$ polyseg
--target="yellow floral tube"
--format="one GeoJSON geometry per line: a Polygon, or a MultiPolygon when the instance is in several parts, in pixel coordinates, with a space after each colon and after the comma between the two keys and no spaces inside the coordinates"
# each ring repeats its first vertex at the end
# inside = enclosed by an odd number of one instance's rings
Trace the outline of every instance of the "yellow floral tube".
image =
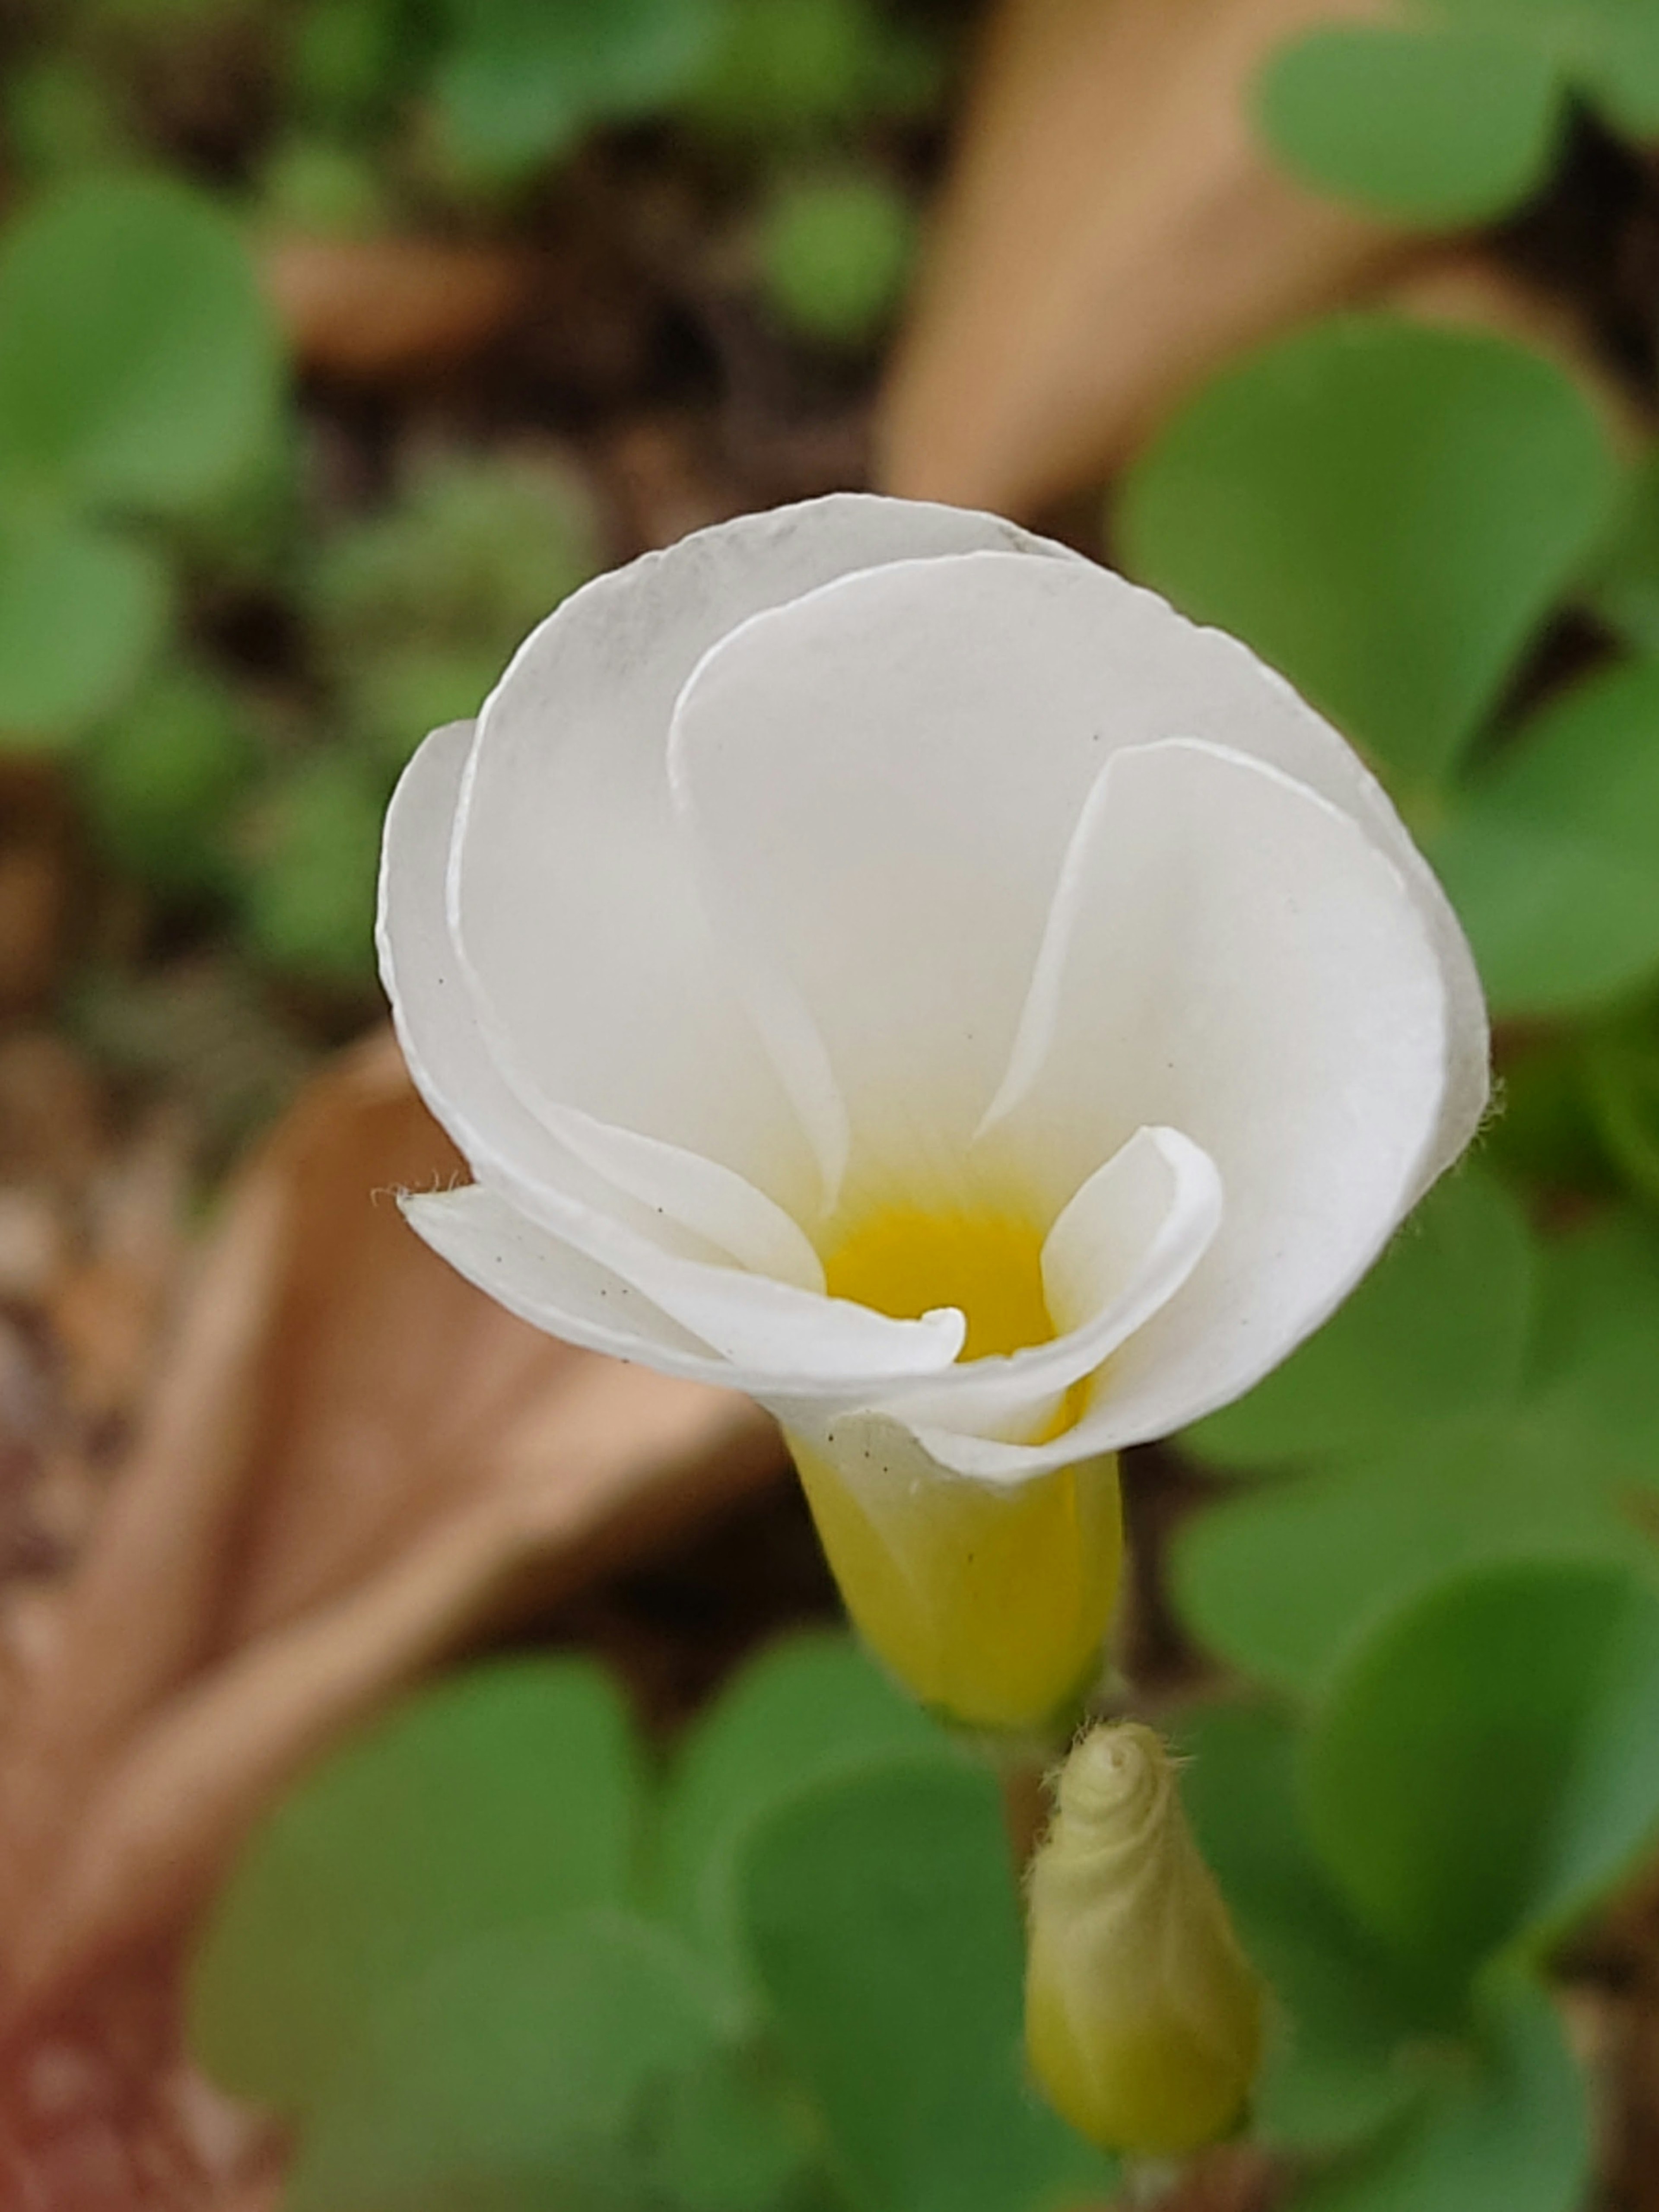
{"type": "Polygon", "coordinates": [[[794,1433],[787,1437],[826,1554],[854,1624],[874,1652],[921,1702],[960,1725],[996,1732],[1039,1731],[1060,1717],[1094,1684],[1117,1592],[1122,1551],[1117,1459],[1104,1455],[1015,1486],[999,1486],[909,1464],[922,1455],[872,1440],[887,1425],[856,1421],[816,1444],[794,1433]]]}
{"type": "Polygon", "coordinates": [[[1031,2067],[1049,2102],[1080,2132],[1110,2150],[1160,2157],[1184,2155],[1230,2132],[1242,2119],[1262,2055],[1263,1995],[1261,1982],[1237,1943],[1224,1903],[1184,1820],[1171,1762],[1152,1729],[1129,1723],[1097,1728],[1076,1745],[1059,1778],[1055,1817],[1030,1873],[1026,2034],[1031,2067]]]}

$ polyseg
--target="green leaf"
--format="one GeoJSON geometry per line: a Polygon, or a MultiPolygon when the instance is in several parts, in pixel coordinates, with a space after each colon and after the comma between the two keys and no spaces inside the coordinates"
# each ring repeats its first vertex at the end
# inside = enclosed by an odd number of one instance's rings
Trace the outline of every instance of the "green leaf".
{"type": "Polygon", "coordinates": [[[10,228],[0,252],[0,479],[44,485],[81,500],[121,507],[171,510],[207,495],[232,479],[268,432],[277,390],[278,356],[274,327],[249,256],[232,224],[207,200],[176,181],[130,177],[79,182],[40,201],[10,228]]]}
{"type": "Polygon", "coordinates": [[[98,842],[119,865],[165,890],[194,890],[220,884],[226,867],[221,837],[228,811],[256,764],[257,750],[241,702],[224,684],[202,670],[185,664],[164,671],[118,714],[93,733],[80,757],[80,786],[98,842]]]}
{"type": "Polygon", "coordinates": [[[46,744],[64,738],[112,708],[136,683],[165,635],[171,599],[165,569],[146,546],[48,512],[16,511],[0,514],[0,747],[46,744]]]}
{"type": "Polygon", "coordinates": [[[1577,1012],[1628,993],[1659,974],[1659,875],[1652,859],[1659,846],[1659,666],[1639,666],[1595,677],[1540,713],[1512,745],[1459,794],[1453,812],[1427,848],[1470,935],[1493,1012],[1502,1018],[1577,1012]]]}
{"type": "Polygon", "coordinates": [[[1362,24],[1324,27],[1276,52],[1259,82],[1256,114],[1272,146],[1291,170],[1315,187],[1388,216],[1431,228],[1485,222],[1507,210],[1543,181],[1566,121],[1564,86],[1548,54],[1474,32],[1362,24]]]}
{"type": "Polygon", "coordinates": [[[1489,335],[1435,329],[1376,313],[1338,317],[1297,334],[1224,371],[1173,419],[1129,471],[1117,514],[1127,564],[1196,617],[1240,634],[1376,759],[1401,793],[1414,798],[1447,775],[1513,674],[1516,662],[1605,524],[1615,492],[1613,459],[1591,405],[1559,369],[1522,348],[1489,335]]]}
{"type": "Polygon", "coordinates": [[[1659,659],[1659,449],[1650,448],[1626,477],[1605,538],[1588,568],[1583,594],[1597,617],[1636,651],[1659,659]]]}
{"type": "Polygon", "coordinates": [[[1030,2098],[1021,2080],[1023,1931],[995,1784],[988,1773],[934,1763],[895,1762],[884,1768],[807,1788],[771,1815],[752,1838],[742,1896],[746,1933],[788,2057],[822,2109],[833,2159],[854,2203],[866,2212],[1023,2212],[1090,2201],[1107,2194],[1111,2170],[1030,2098]]]}
{"type": "Polygon", "coordinates": [[[1527,1395],[1526,1419],[1535,1434],[1553,1443],[1570,1465],[1592,1456],[1603,1480],[1620,1491],[1638,1483],[1659,1487],[1659,1236],[1633,1213],[1607,1217],[1553,1240],[1545,1248],[1539,1322],[1527,1395]]]}
{"type": "Polygon", "coordinates": [[[1536,1944],[1553,1937],[1626,1871],[1659,1830],[1659,1593],[1619,1568],[1559,1560],[1487,1566],[1437,1589],[1389,1620],[1352,1652],[1333,1682],[1306,1742],[1304,1776],[1308,1825],[1322,1859],[1359,1916],[1437,1987],[1454,1991],[1490,1954],[1522,1937],[1536,1944]]]}
{"type": "Polygon", "coordinates": [[[1499,1559],[1555,1557],[1614,1561],[1642,1573],[1659,1572],[1650,1493],[1659,1476],[1659,1241],[1634,1220],[1613,1218],[1540,1247],[1536,1321],[1517,1402],[1248,1497],[1224,1502],[1192,1519],[1178,1534],[1172,1576],[1182,1614],[1206,1644],[1249,1672],[1296,1692],[1318,1689],[1347,1645],[1400,1604],[1468,1566],[1499,1559]]]}
{"type": "Polygon", "coordinates": [[[418,462],[389,507],[342,531],[319,550],[307,581],[309,606],[337,678],[349,684],[366,660],[380,670],[411,652],[430,659],[446,653],[501,665],[526,635],[599,567],[592,507],[579,483],[563,469],[516,459],[439,453],[418,462]]]}
{"type": "Polygon", "coordinates": [[[945,74],[939,52],[920,27],[877,11],[869,0],[727,0],[719,34],[690,92],[692,118],[720,137],[795,147],[845,137],[848,130],[878,114],[924,112],[936,100],[945,74]]]}
{"type": "Polygon", "coordinates": [[[1565,2042],[1560,2023],[1547,1996],[1522,1981],[1505,1985],[1484,2008],[1480,2047],[1446,2053],[1431,2093],[1412,2116],[1361,2155],[1293,2193],[1286,2212],[1574,2212],[1587,2201],[1592,2156],[1592,2131],[1584,2082],[1565,2042]]]}
{"type": "Polygon", "coordinates": [[[1261,1679],[1301,1693],[1319,1691],[1351,1645],[1401,1605],[1463,1568],[1504,1559],[1614,1560],[1639,1571],[1656,1565],[1651,1541],[1585,1474],[1581,1452],[1507,1421],[1454,1429],[1374,1461],[1344,1464],[1218,1505],[1189,1522],[1177,1538],[1173,1582],[1181,1613],[1206,1647],[1261,1679]]]}
{"type": "Polygon", "coordinates": [[[738,1884],[743,1847],[758,1820],[806,1783],[852,1771],[899,1751],[957,1757],[951,1741],[892,1685],[860,1647],[844,1635],[824,1632],[790,1638],[772,1647],[748,1668],[691,1732],[676,1760],[660,1829],[658,1887],[665,1911],[686,1935],[741,1979],[738,1884]]]}
{"type": "Polygon", "coordinates": [[[1422,2090],[1406,2045],[1439,2024],[1413,2001],[1387,1953],[1357,1923],[1316,1863],[1303,1832],[1295,1789],[1296,1733],[1285,1717],[1266,1710],[1232,1705],[1182,1712],[1175,1738],[1184,1761],[1181,1790],[1204,1856],[1217,1877],[1246,1951],[1273,1987],[1279,2014],[1253,2111],[1253,2131],[1272,2143],[1324,2151],[1370,2133],[1411,2104],[1422,2090]]]}
{"type": "MultiPolygon", "coordinates": [[[[612,1911],[585,1914],[554,1930],[537,1924],[501,1929],[451,1949],[382,2001],[360,2059],[337,2083],[306,2141],[286,2200],[295,2212],[539,2212],[554,2204],[594,2212],[654,2212],[689,2202],[680,2188],[687,2113],[720,2077],[721,2034],[717,2010],[690,1958],[664,1931],[612,1911]]],[[[746,2111],[727,2096],[723,2113],[747,2138],[727,2145],[731,2198],[708,2212],[741,2212],[771,2203],[790,2181],[798,2150],[784,2138],[763,2148],[746,2111]]]]}
{"type": "Polygon", "coordinates": [[[381,828],[386,797],[386,781],[369,762],[330,752],[303,760],[273,781],[258,799],[240,889],[244,922],[253,949],[264,961],[285,972],[345,987],[368,984],[374,973],[374,922],[381,828]]]}
{"type": "Polygon", "coordinates": [[[591,123],[641,112],[670,100],[690,82],[712,44],[720,17],[710,0],[610,0],[597,12],[589,0],[447,0],[452,48],[436,72],[434,87],[448,143],[463,166],[481,178],[511,179],[567,149],[591,123]]]}
{"type": "Polygon", "coordinates": [[[1571,36],[1570,67],[1576,81],[1615,128],[1641,141],[1659,131],[1659,22],[1644,0],[1600,0],[1600,4],[1561,10],[1571,36]]]}
{"type": "Polygon", "coordinates": [[[193,1969],[190,2012],[192,2049],[225,2087],[289,2112],[307,2112],[322,2099],[371,2014],[414,1973],[477,1935],[530,1923],[547,1926],[583,1908],[624,1900],[633,1875],[639,1782],[628,1720],[610,1683],[591,1666],[573,1662],[520,1661],[478,1669],[418,1698],[307,1779],[256,1837],[221,1899],[193,1969]]]}
{"type": "Polygon", "coordinates": [[[1468,1167],[1431,1193],[1361,1286],[1316,1335],[1243,1400],[1187,1431],[1182,1442],[1204,1460],[1241,1469],[1264,1469],[1312,1461],[1327,1453],[1375,1452],[1455,1419],[1505,1405],[1516,1396],[1533,1304],[1534,1252],[1518,1205],[1494,1179],[1468,1167]]]}
{"type": "Polygon", "coordinates": [[[766,212],[759,241],[763,297],[780,321],[805,336],[835,346],[854,346],[872,339],[898,304],[916,244],[911,205],[902,194],[871,175],[798,181],[780,191],[766,212]]]}

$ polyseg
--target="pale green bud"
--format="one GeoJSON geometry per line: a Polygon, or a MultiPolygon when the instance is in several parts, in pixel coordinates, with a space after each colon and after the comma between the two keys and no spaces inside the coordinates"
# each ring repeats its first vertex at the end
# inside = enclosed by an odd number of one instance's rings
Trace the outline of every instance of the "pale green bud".
{"type": "Polygon", "coordinates": [[[1182,2155],[1232,2130],[1243,2113],[1259,2065],[1263,2039],[1263,1988],[1235,1937],[1224,1905],[1186,1824],[1172,1764],[1155,1732],[1133,1723],[1097,1727],[1074,1747],[1058,1778],[1054,1817],[1030,1872],[1026,2033],[1030,2065],[1048,2101],[1080,2132],[1109,2150],[1161,2157],[1182,2155]]]}

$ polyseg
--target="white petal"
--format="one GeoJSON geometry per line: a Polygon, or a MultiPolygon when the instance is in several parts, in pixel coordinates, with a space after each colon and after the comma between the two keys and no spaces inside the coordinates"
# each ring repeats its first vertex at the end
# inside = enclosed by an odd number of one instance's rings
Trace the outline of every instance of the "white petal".
{"type": "Polygon", "coordinates": [[[1437,951],[1419,904],[1395,866],[1352,817],[1275,769],[1221,748],[1176,739],[1118,755],[1092,793],[1068,857],[1012,1066],[986,1146],[1036,1160],[1062,1191],[1139,1124],[1168,1123],[1200,1143],[1218,1165],[1228,1200],[1220,1232],[1185,1289],[1128,1342],[1114,1361],[1078,1437],[1097,1449],[1165,1433],[1246,1389],[1322,1321],[1364,1272],[1412,1200],[1435,1146],[1446,1081],[1447,993],[1437,951]]]}
{"type": "Polygon", "coordinates": [[[526,1322],[569,1342],[622,1358],[639,1360],[663,1372],[720,1384],[728,1380],[726,1364],[618,1276],[530,1224],[498,1195],[477,1184],[443,1192],[404,1194],[399,1202],[405,1218],[429,1247],[476,1286],[526,1322]]]}
{"type": "Polygon", "coordinates": [[[817,1194],[817,1173],[792,1108],[716,956],[671,821],[664,757],[674,699],[702,653],[743,619],[848,572],[898,559],[991,544],[1051,554],[1057,550],[997,520],[943,508],[860,497],[837,497],[720,526],[599,580],[572,597],[526,641],[484,708],[465,789],[449,881],[450,915],[483,1024],[506,1076],[533,1105],[565,1105],[734,1168],[796,1216],[817,1194]]]}
{"type": "Polygon", "coordinates": [[[403,774],[388,810],[384,834],[377,929],[380,968],[401,1048],[417,1089],[470,1160],[484,1152],[514,1160],[526,1177],[557,1178],[564,1158],[550,1133],[504,1082],[483,1039],[445,915],[444,880],[461,782],[476,726],[464,721],[436,730],[420,746],[403,774]]]}
{"type": "Polygon", "coordinates": [[[674,1230],[759,1273],[821,1291],[823,1276],[816,1254],[789,1216],[729,1170],[566,1109],[534,1114],[501,1076],[483,1032],[447,925],[442,886],[458,794],[475,726],[463,723],[434,732],[419,749],[401,779],[386,817],[378,932],[382,971],[401,1045],[416,1085],[468,1160],[535,1219],[544,1192],[605,1205],[659,1243],[685,1244],[674,1230]]]}
{"type": "Polygon", "coordinates": [[[1059,1334],[1051,1342],[1007,1356],[975,1359],[919,1391],[884,1399],[883,1410],[930,1434],[936,1457],[958,1473],[985,1471],[973,1439],[1020,1442],[1048,1425],[1067,1389],[1097,1370],[1182,1288],[1208,1249],[1222,1220],[1223,1188],[1213,1164],[1200,1147],[1173,1129],[1143,1128],[1088,1179],[1051,1229],[1042,1255],[1045,1297],[1059,1334]],[[957,1442],[943,1445],[936,1431],[949,1431],[957,1442]]]}
{"type": "Polygon", "coordinates": [[[1233,641],[1195,629],[1153,597],[1092,566],[973,553],[848,577],[753,619],[713,647],[685,689],[676,715],[670,768],[717,928],[788,1085],[825,1150],[835,1141],[835,1088],[844,1097],[866,1205],[890,1194],[950,1204],[964,1143],[1001,1075],[1067,840],[1103,762],[1118,749],[1178,734],[1212,737],[1284,767],[1354,817],[1394,860],[1433,936],[1460,1006],[1458,1062],[1469,1074],[1443,1130],[1438,1158],[1464,1142],[1484,1097],[1485,1036],[1473,965],[1445,902],[1379,788],[1335,733],[1233,641]]]}
{"type": "MultiPolygon", "coordinates": [[[[623,1288],[623,1322],[601,1348],[665,1365],[650,1330],[653,1310],[723,1360],[717,1377],[699,1365],[696,1372],[772,1402],[826,1395],[853,1400],[949,1366],[964,1340],[963,1316],[950,1309],[913,1321],[894,1320],[850,1302],[831,1299],[749,1273],[669,1254],[601,1212],[544,1191],[533,1220],[501,1192],[480,1186],[404,1200],[405,1211],[427,1240],[510,1308],[558,1334],[569,1334],[557,1285],[565,1279],[567,1248],[602,1271],[608,1302],[623,1288]],[[445,1237],[461,1243],[468,1259],[457,1258],[445,1237]],[[641,1334],[629,1340],[625,1328],[637,1320],[641,1334]]],[[[576,1319],[591,1330],[592,1305],[576,1319]]],[[[592,1343],[592,1334],[576,1334],[574,1340],[592,1343]]]]}

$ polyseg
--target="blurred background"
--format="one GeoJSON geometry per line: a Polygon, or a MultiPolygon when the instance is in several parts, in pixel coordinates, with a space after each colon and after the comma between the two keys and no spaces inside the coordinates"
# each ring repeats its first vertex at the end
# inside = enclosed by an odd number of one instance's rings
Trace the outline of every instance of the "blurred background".
{"type": "MultiPolygon", "coordinates": [[[[40,2211],[270,2204],[295,2138],[253,2114],[313,2109],[236,2009],[307,1890],[223,1922],[226,1875],[301,1778],[440,1662],[485,1650],[586,1654],[653,1762],[751,1652],[838,1607],[771,1431],[745,1407],[563,1350],[490,1309],[414,1243],[386,1195],[459,1167],[410,1092],[384,1027],[371,944],[379,820],[398,771],[427,728],[472,713],[526,629],[592,574],[726,515],[847,486],[986,506],[1036,523],[1247,638],[1361,745],[1443,876],[1474,942],[1497,1018],[1503,1113],[1347,1314],[1252,1399],[1128,1469],[1137,1564],[1120,1658],[1146,1711],[1250,1688],[1285,1742],[1348,1723],[1352,1627],[1434,1642],[1425,1604],[1498,1605],[1516,1562],[1540,1575],[1540,1708],[1508,1716],[1509,1742],[1553,1743],[1517,1833],[1595,1835],[1581,1888],[1511,1900],[1571,2087],[1541,2148],[1507,2108],[1489,2127],[1511,2166],[1399,2165],[1390,2100],[1280,2101],[1260,2148],[1224,2151],[1170,2202],[1221,2212],[1303,2202],[1298,2158],[1340,2148],[1376,2212],[1659,2205],[1659,1889],[1637,1878],[1659,1823],[1659,1743],[1628,1731],[1656,1661],[1589,1652],[1574,1572],[1650,1596],[1659,1462],[1659,0],[5,0],[0,6],[0,2202],[40,2211]],[[1562,1798],[1618,1742],[1622,1811],[1562,1798]],[[225,1926],[206,1998],[180,1996],[204,1925],[225,1926]]],[[[1273,1971],[1312,2057],[1371,2090],[1445,2021],[1322,2011],[1282,1958],[1273,1971]]],[[[770,2178],[526,2197],[526,2203],[916,2206],[912,2185],[809,2185],[787,2159],[770,2178]]],[[[905,1732],[833,1659],[801,1694],[810,1729],[905,1732]]],[[[1409,1680],[1435,1710],[1515,1663],[1462,1629],[1409,1680]]],[[[1240,1916],[1258,1955],[1319,1917],[1281,1869],[1240,1916]]],[[[1480,1893],[1515,1846],[1480,1824],[1497,1767],[1474,1775],[1456,1838],[1480,1893]]],[[[1056,2200],[1052,2178],[994,2196],[981,2173],[953,2184],[957,2212],[1056,2200]]],[[[1364,1982],[1339,1942],[1312,1979],[1364,1982]]],[[[325,2179],[305,2203],[381,2201],[325,2179]]],[[[1224,1807],[1204,1839],[1227,1875],[1224,1807]]]]}

